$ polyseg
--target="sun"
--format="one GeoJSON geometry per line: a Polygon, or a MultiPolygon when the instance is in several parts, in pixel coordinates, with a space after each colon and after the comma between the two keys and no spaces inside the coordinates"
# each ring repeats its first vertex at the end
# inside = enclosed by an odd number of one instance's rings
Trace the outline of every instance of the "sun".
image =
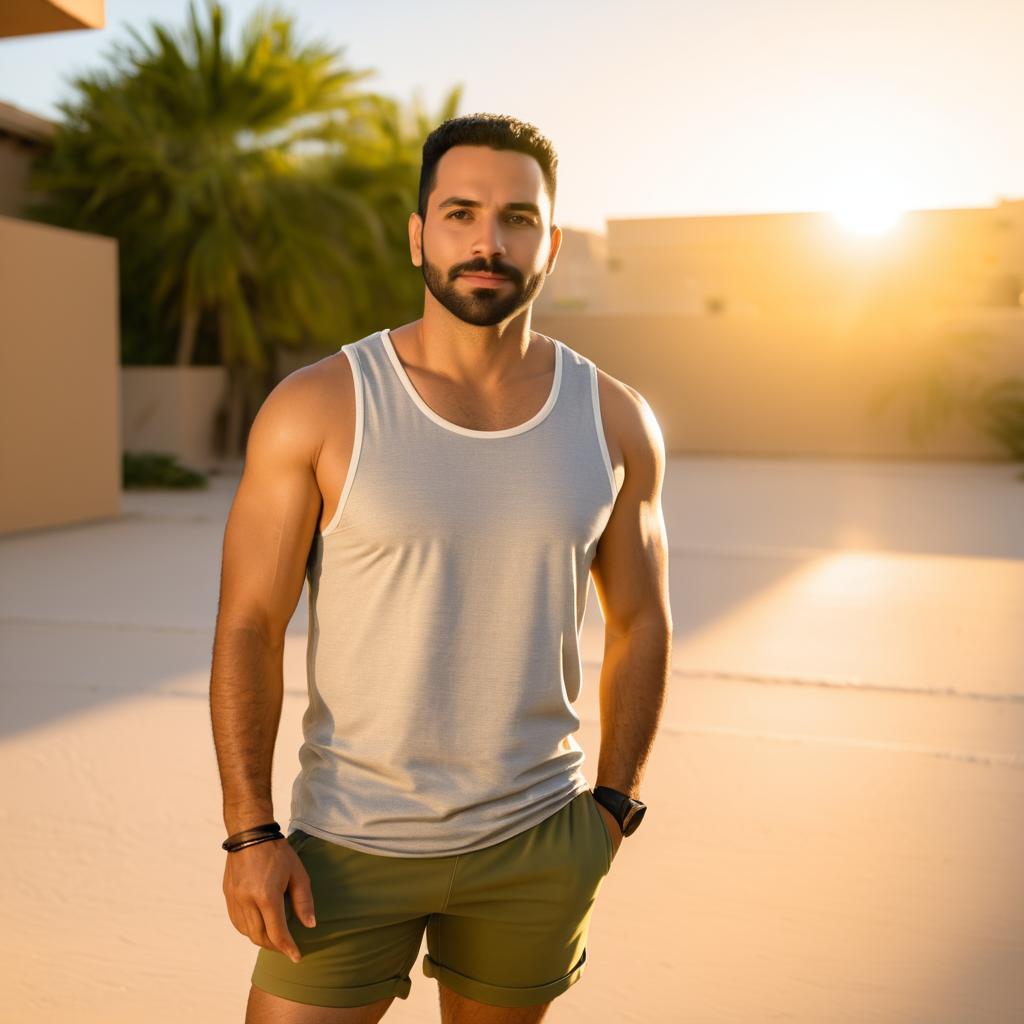
{"type": "Polygon", "coordinates": [[[844,202],[832,208],[831,212],[834,218],[847,230],[853,233],[863,235],[880,235],[894,228],[901,220],[906,212],[904,208],[892,203],[887,203],[868,198],[863,200],[853,200],[844,202]]]}

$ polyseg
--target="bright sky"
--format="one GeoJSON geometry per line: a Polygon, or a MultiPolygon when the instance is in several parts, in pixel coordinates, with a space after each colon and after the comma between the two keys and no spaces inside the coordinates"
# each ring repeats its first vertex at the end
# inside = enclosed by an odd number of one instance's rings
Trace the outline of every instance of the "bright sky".
{"type": "MultiPolygon", "coordinates": [[[[505,112],[532,122],[551,139],[561,158],[556,220],[564,226],[604,230],[606,217],[688,215],[812,210],[964,207],[993,205],[1000,197],[1024,199],[1024,140],[1017,101],[1024,95],[1024,2],[1020,0],[767,0],[519,0],[511,5],[410,0],[291,0],[302,37],[325,37],[341,48],[349,65],[378,70],[367,86],[407,101],[417,91],[433,111],[451,85],[465,84],[461,112],[505,112]]],[[[152,18],[182,27],[187,6],[184,0],[106,0],[107,28],[0,41],[0,99],[46,116],[58,116],[54,103],[67,94],[66,74],[95,66],[129,19],[141,31],[152,18]]],[[[256,0],[229,0],[227,7],[232,38],[256,0]]]]}

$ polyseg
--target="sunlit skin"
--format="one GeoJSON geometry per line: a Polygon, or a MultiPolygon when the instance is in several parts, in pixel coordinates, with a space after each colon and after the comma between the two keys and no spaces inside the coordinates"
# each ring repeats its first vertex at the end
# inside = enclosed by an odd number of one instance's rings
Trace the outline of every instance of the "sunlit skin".
{"type": "Polygon", "coordinates": [[[554,267],[563,234],[552,221],[552,208],[540,164],[526,153],[464,145],[447,150],[437,165],[437,181],[428,199],[425,222],[416,211],[409,216],[410,254],[414,265],[421,267],[425,284],[423,318],[391,333],[401,335],[418,365],[457,384],[465,384],[478,394],[501,390],[502,383],[526,376],[538,365],[536,346],[531,346],[531,306],[554,267]],[[471,279],[465,274],[474,271],[506,275],[504,279],[490,282],[471,279]],[[509,204],[531,204],[535,209],[514,208],[509,204]]]}

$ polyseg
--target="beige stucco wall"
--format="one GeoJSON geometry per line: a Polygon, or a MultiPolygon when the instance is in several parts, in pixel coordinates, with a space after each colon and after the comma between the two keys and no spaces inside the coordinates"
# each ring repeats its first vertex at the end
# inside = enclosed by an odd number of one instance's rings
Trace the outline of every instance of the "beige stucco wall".
{"type": "Polygon", "coordinates": [[[0,533],[113,516],[120,513],[121,473],[117,243],[110,238],[0,216],[0,481],[0,533]]]}
{"type": "Polygon", "coordinates": [[[175,455],[183,465],[204,472],[217,468],[223,460],[214,449],[214,419],[226,386],[226,369],[218,366],[171,367],[167,366],[127,366],[121,368],[122,414],[122,434],[125,452],[159,452],[175,455]]]}
{"type": "MultiPolygon", "coordinates": [[[[596,361],[601,368],[640,391],[653,407],[671,453],[1007,460],[1006,451],[962,422],[952,421],[925,446],[915,447],[907,437],[905,413],[900,409],[873,421],[865,410],[871,395],[895,374],[921,373],[936,352],[935,327],[911,322],[872,323],[854,332],[834,321],[671,315],[551,314],[534,318],[536,330],[557,337],[596,361]]],[[[1010,312],[971,322],[993,338],[992,377],[1024,373],[1024,312],[1010,312]]]]}

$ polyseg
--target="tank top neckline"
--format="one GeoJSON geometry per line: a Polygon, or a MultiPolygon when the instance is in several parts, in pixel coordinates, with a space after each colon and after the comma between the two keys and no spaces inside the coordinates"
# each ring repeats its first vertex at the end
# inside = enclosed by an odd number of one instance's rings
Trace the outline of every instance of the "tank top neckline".
{"type": "Polygon", "coordinates": [[[479,430],[458,425],[441,416],[430,407],[415,388],[395,350],[390,335],[390,328],[385,328],[380,331],[383,346],[401,384],[420,411],[432,421],[448,431],[466,436],[488,439],[496,439],[521,434],[535,427],[545,420],[555,405],[561,386],[563,362],[562,344],[557,339],[549,338],[555,344],[555,365],[553,381],[548,397],[543,406],[528,420],[518,425],[499,430],[479,430]]]}

